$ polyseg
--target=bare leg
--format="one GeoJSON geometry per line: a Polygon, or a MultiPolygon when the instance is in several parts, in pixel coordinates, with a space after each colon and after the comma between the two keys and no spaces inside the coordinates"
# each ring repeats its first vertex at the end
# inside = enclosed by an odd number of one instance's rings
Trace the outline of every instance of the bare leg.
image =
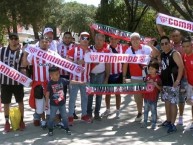
{"type": "Polygon", "coordinates": [[[116,94],[116,109],[119,110],[120,109],[121,101],[121,97],[119,93],[117,96],[116,94]]]}
{"type": "Polygon", "coordinates": [[[171,111],[171,116],[170,114],[171,118],[171,124],[174,124],[176,120],[177,114],[177,105],[173,104],[169,105],[172,107],[170,107],[171,111]]]}
{"type": "Polygon", "coordinates": [[[106,105],[106,109],[110,109],[110,102],[111,96],[110,95],[106,95],[105,100],[106,105]]]}
{"type": "Polygon", "coordinates": [[[168,101],[166,101],[165,104],[166,118],[167,121],[171,122],[171,118],[170,107],[170,102],[168,101]]]}

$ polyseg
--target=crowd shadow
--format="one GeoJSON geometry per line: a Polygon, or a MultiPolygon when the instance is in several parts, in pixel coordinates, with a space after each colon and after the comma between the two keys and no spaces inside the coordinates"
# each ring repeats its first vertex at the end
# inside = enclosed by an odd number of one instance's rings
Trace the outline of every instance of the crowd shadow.
{"type": "MultiPolygon", "coordinates": [[[[118,144],[149,144],[153,143],[158,144],[166,143],[174,145],[178,145],[187,144],[185,145],[193,144],[189,141],[193,138],[192,137],[191,131],[183,133],[184,127],[182,126],[177,126],[178,131],[176,133],[168,134],[167,132],[167,128],[157,127],[155,130],[151,129],[151,122],[147,128],[141,128],[141,123],[134,121],[137,113],[135,104],[131,95],[122,96],[121,113],[120,118],[116,119],[114,111],[111,117],[106,118],[102,118],[102,121],[94,121],[90,124],[83,122],[79,119],[74,121],[74,125],[70,128],[72,132],[72,135],[65,134],[64,130],[58,128],[54,129],[54,136],[51,137],[47,135],[48,130],[43,130],[39,127],[35,127],[33,124],[32,116],[35,111],[28,106],[28,94],[26,94],[24,102],[26,106],[25,109],[26,114],[25,115],[26,126],[27,126],[25,131],[13,131],[6,134],[5,135],[2,129],[0,131],[0,144],[20,144],[27,145],[31,144],[38,145],[48,144],[52,145],[63,144],[118,144]]],[[[159,111],[164,108],[164,104],[160,101],[158,103],[158,113],[160,118],[163,118],[165,115],[164,111],[159,111]]],[[[80,98],[78,98],[77,103],[77,107],[76,109],[80,119],[81,112],[80,109],[80,98]]],[[[115,103],[112,103],[111,107],[115,109],[115,103]]],[[[1,120],[0,128],[3,128],[3,124],[1,120]]],[[[102,109],[105,109],[104,103],[103,101],[102,109]]],[[[157,125],[162,122],[160,120],[157,125]]]]}

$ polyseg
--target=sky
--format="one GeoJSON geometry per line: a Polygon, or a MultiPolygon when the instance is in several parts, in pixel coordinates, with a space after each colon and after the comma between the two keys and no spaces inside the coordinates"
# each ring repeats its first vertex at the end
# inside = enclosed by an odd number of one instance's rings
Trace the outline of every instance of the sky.
{"type": "Polygon", "coordinates": [[[100,0],[63,0],[66,2],[70,2],[77,1],[75,2],[89,5],[93,5],[97,7],[98,7],[98,4],[100,4],[100,0]]]}

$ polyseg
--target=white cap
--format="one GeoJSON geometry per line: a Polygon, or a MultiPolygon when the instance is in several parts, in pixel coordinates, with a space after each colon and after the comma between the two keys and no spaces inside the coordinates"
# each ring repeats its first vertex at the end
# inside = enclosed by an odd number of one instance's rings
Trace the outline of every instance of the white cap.
{"type": "Polygon", "coordinates": [[[135,32],[131,34],[130,37],[131,38],[136,37],[140,38],[140,37],[139,33],[135,32]]]}
{"type": "Polygon", "coordinates": [[[49,27],[48,27],[44,29],[43,35],[44,35],[49,32],[53,32],[53,29],[49,27]]]}
{"type": "Polygon", "coordinates": [[[81,32],[80,36],[85,35],[89,36],[91,35],[87,32],[81,32]]]}

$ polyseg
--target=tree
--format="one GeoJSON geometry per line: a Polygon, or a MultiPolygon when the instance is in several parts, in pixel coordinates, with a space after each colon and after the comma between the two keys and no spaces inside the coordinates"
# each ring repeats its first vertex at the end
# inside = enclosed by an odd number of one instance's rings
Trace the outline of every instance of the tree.
{"type": "Polygon", "coordinates": [[[1,0],[0,3],[0,26],[3,27],[7,28],[8,33],[9,33],[11,28],[13,29],[13,32],[17,32],[17,27],[18,25],[25,26],[27,30],[30,24],[33,28],[35,37],[37,39],[39,38],[38,33],[45,25],[45,24],[49,22],[49,19],[50,15],[54,13],[53,10],[55,5],[56,6],[57,4],[61,4],[61,0],[53,0],[55,1],[49,0],[24,0],[1,0]]]}
{"type": "Polygon", "coordinates": [[[63,31],[71,31],[79,33],[83,31],[88,31],[89,29],[89,27],[88,27],[90,23],[94,22],[94,18],[96,10],[96,7],[83,4],[81,4],[74,2],[68,2],[70,3],[65,3],[62,5],[63,7],[61,11],[62,15],[60,15],[60,19],[62,20],[60,26],[61,27],[63,31]]]}
{"type": "Polygon", "coordinates": [[[164,13],[167,14],[171,14],[175,16],[179,16],[177,15],[179,14],[184,18],[187,20],[192,21],[193,19],[193,4],[192,0],[181,0],[183,1],[175,0],[139,0],[142,2],[146,4],[147,4],[153,8],[158,12],[164,13]],[[173,12],[171,11],[175,9],[178,12],[176,13],[171,13],[173,12]],[[167,7],[166,3],[170,5],[170,7],[167,7]]]}
{"type": "Polygon", "coordinates": [[[142,19],[147,12],[148,8],[148,5],[145,5],[138,0],[116,0],[116,2],[113,0],[101,0],[101,4],[97,11],[96,16],[96,21],[103,24],[108,25],[132,32],[136,30],[142,19]]]}

